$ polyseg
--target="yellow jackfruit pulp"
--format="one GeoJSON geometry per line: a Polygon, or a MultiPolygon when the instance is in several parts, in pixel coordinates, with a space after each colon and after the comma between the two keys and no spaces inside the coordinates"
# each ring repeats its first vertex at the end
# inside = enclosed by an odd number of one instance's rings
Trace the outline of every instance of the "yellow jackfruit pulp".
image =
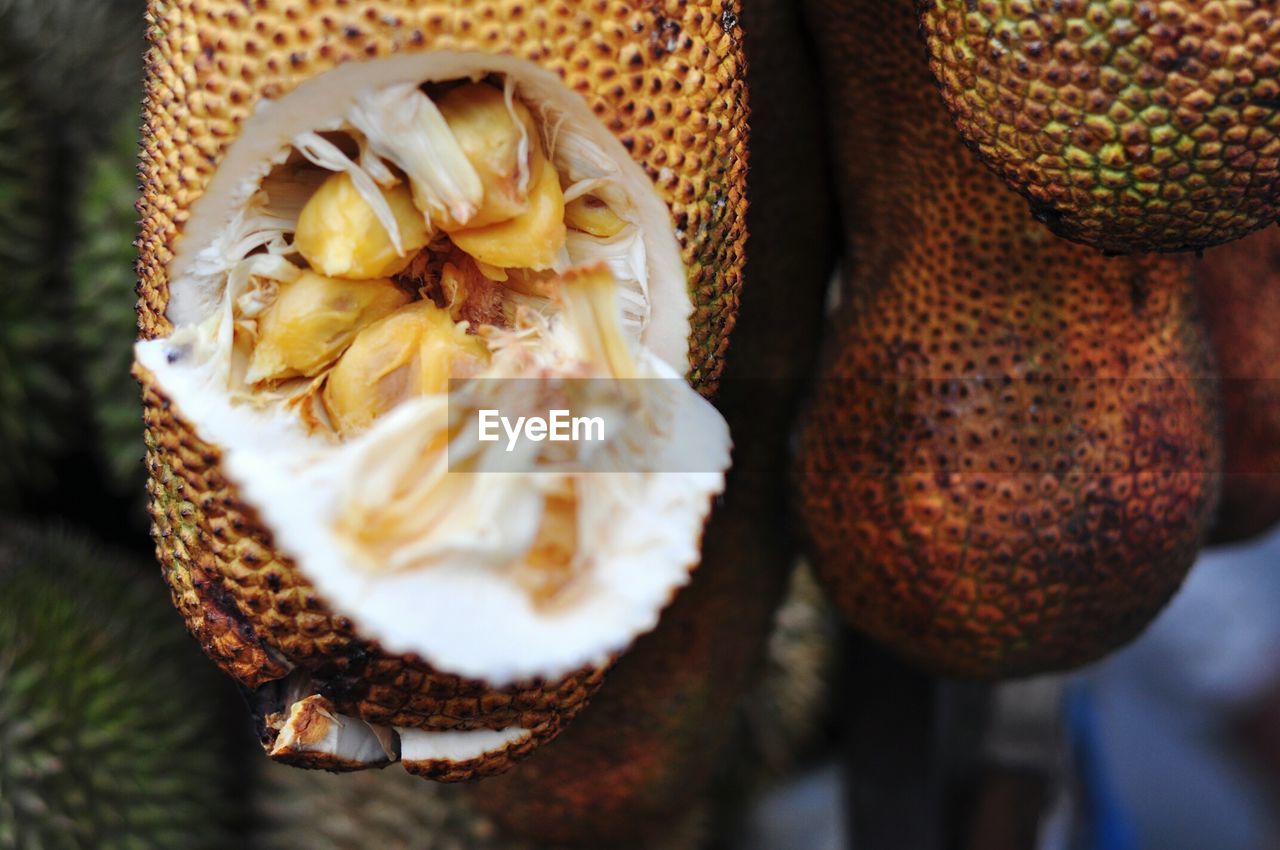
{"type": "Polygon", "coordinates": [[[454,322],[449,313],[424,300],[409,305],[360,332],[346,353],[330,373],[322,394],[322,402],[336,430],[344,436],[355,434],[370,426],[377,418],[409,398],[447,391],[449,379],[475,373],[487,362],[488,351],[483,341],[454,322]]]}
{"type": "Polygon", "coordinates": [[[575,199],[565,205],[565,221],[570,228],[603,238],[609,238],[619,234],[627,223],[620,217],[604,202],[592,195],[586,195],[575,199]]]}
{"type": "Polygon", "coordinates": [[[451,90],[439,98],[436,104],[467,159],[477,172],[483,186],[483,201],[477,212],[464,222],[440,221],[441,228],[450,232],[464,228],[476,228],[512,219],[527,211],[529,187],[535,186],[545,160],[537,127],[528,108],[515,99],[509,109],[503,92],[488,84],[472,83],[451,90]]]}
{"type": "Polygon", "coordinates": [[[551,268],[564,245],[566,237],[564,197],[555,167],[541,168],[536,184],[531,185],[528,210],[514,218],[487,226],[456,231],[450,234],[455,245],[482,263],[502,268],[522,268],[544,270],[551,268]]]}
{"type": "Polygon", "coordinates": [[[428,244],[429,234],[426,218],[414,206],[409,188],[402,184],[380,191],[396,222],[403,253],[398,252],[390,235],[367,200],[359,192],[349,174],[340,171],[327,178],[304,207],[300,215],[293,244],[314,270],[326,275],[358,280],[366,280],[391,276],[404,270],[418,250],[428,244]]]}
{"type": "Polygon", "coordinates": [[[388,279],[355,282],[326,277],[307,270],[295,281],[281,283],[275,300],[258,321],[257,337],[245,379],[252,383],[299,377],[315,377],[339,357],[363,327],[392,313],[409,302],[410,296],[388,279]]]}

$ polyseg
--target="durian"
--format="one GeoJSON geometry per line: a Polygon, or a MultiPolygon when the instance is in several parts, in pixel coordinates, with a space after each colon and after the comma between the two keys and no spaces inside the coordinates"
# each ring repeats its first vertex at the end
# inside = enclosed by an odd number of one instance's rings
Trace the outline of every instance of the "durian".
{"type": "Polygon", "coordinates": [[[143,132],[140,341],[135,372],[143,384],[157,549],[188,622],[223,668],[256,692],[268,754],[296,764],[353,769],[396,761],[433,779],[460,779],[501,771],[556,734],[600,682],[601,670],[645,631],[697,564],[702,530],[729,461],[725,421],[697,394],[714,392],[739,297],[744,238],[745,94],[736,12],[720,0],[692,3],[678,12],[574,2],[532,11],[517,0],[438,2],[258,3],[250,14],[235,0],[157,2],[143,132]],[[607,474],[556,471],[564,456],[538,454],[539,472],[489,472],[502,456],[460,438],[456,417],[471,396],[424,391],[440,381],[408,382],[409,370],[446,362],[434,354],[381,364],[343,361],[391,350],[353,342],[328,373],[245,382],[266,311],[316,250],[295,243],[300,212],[335,171],[344,173],[379,224],[376,267],[416,300],[447,311],[460,346],[484,346],[483,356],[448,359],[454,383],[475,378],[645,378],[668,389],[641,404],[645,440],[620,440],[590,456],[607,474]],[[399,391],[366,394],[400,403],[365,419],[350,409],[355,381],[336,393],[328,383],[340,373],[392,377],[399,391]],[[563,204],[586,193],[605,203],[626,226],[606,238],[565,225],[563,204]],[[405,186],[431,238],[420,252],[418,228],[402,226],[385,193],[405,186]],[[678,446],[697,467],[659,472],[678,446]],[[189,51],[198,42],[220,46],[213,57],[189,51]],[[383,262],[387,242],[399,260],[383,262]]]}
{"type": "Polygon", "coordinates": [[[31,63],[30,93],[56,122],[43,146],[47,150],[59,148],[83,153],[108,143],[119,114],[136,106],[142,71],[145,0],[0,0],[0,21],[12,51],[24,51],[31,63]]]}
{"type": "Polygon", "coordinates": [[[134,206],[137,196],[138,115],[131,113],[117,121],[113,143],[94,155],[89,161],[79,201],[70,269],[80,380],[91,413],[108,485],[113,494],[137,493],[146,478],[143,463],[145,448],[140,432],[139,389],[131,375],[132,343],[138,328],[133,302],[137,279],[135,271],[137,216],[134,206]]]}
{"type": "MultiPolygon", "coordinates": [[[[422,783],[400,770],[369,770],[354,775],[292,770],[277,764],[266,763],[255,785],[255,846],[261,850],[365,850],[371,846],[399,850],[557,850],[561,848],[504,834],[492,821],[469,805],[457,786],[422,783]]],[[[699,850],[707,845],[707,813],[701,809],[669,826],[659,838],[633,846],[633,850],[699,850]]]]}
{"type": "Polygon", "coordinates": [[[51,460],[58,452],[65,431],[71,394],[66,375],[70,360],[65,325],[60,315],[64,301],[55,283],[53,242],[54,214],[50,201],[53,194],[52,168],[45,139],[48,128],[32,97],[27,67],[22,65],[6,34],[0,35],[0,265],[4,270],[4,297],[0,301],[0,506],[12,507],[52,483],[51,460]]]}
{"type": "Polygon", "coordinates": [[[3,520],[0,524],[0,847],[105,850],[181,848],[220,850],[230,845],[228,743],[216,719],[221,695],[216,677],[208,677],[157,582],[139,580],[137,567],[61,529],[38,530],[3,520]]]}

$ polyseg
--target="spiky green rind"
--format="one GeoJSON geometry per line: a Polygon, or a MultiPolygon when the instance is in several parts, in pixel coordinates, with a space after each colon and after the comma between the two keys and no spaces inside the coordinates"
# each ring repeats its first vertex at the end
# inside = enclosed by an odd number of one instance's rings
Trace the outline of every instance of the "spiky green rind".
{"type": "Polygon", "coordinates": [[[0,848],[41,848],[45,850],[145,850],[149,848],[221,849],[233,846],[219,818],[228,815],[226,763],[213,709],[216,699],[204,663],[186,635],[157,581],[139,581],[137,568],[61,530],[37,530],[0,522],[0,848]]]}
{"type": "Polygon", "coordinates": [[[0,506],[11,507],[18,504],[24,492],[32,493],[50,482],[49,460],[58,447],[70,392],[65,377],[65,347],[51,267],[53,224],[50,213],[50,168],[46,153],[45,127],[38,117],[24,74],[4,35],[0,32],[0,286],[0,506]]]}
{"type": "Polygon", "coordinates": [[[132,346],[137,330],[134,292],[136,285],[134,238],[138,227],[134,205],[137,195],[138,116],[131,112],[118,124],[113,145],[92,157],[78,207],[76,240],[71,263],[74,327],[82,361],[81,377],[95,423],[105,469],[117,493],[142,493],[145,476],[142,459],[144,453],[138,386],[131,376],[132,346]]]}
{"type": "MultiPolygon", "coordinates": [[[[556,849],[502,836],[491,821],[471,809],[458,787],[427,783],[398,769],[337,774],[301,770],[266,762],[254,793],[256,819],[261,825],[253,845],[256,850],[365,850],[369,848],[394,848],[398,850],[552,850],[556,849]]],[[[659,842],[636,850],[696,850],[706,842],[704,819],[697,815],[675,825],[659,842]]]]}
{"type": "Polygon", "coordinates": [[[0,21],[10,41],[28,53],[32,69],[30,85],[40,104],[58,120],[59,140],[81,148],[108,140],[117,115],[139,104],[144,46],[144,0],[0,0],[0,21]]]}

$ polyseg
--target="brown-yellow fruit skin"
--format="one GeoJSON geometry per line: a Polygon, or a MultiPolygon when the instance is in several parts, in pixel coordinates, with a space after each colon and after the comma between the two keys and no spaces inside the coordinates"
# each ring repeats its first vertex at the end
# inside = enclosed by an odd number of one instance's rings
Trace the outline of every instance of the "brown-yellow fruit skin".
{"type": "Polygon", "coordinates": [[[1280,218],[1280,11],[1274,3],[1245,0],[920,0],[921,20],[928,39],[930,62],[961,133],[995,171],[1030,200],[1033,211],[1060,235],[1114,253],[1196,249],[1238,238],[1280,218]]]}
{"type": "MultiPolygon", "coordinates": [[[[157,556],[179,610],[213,662],[246,687],[254,690],[289,673],[281,657],[312,675],[314,685],[340,712],[381,724],[439,730],[520,727],[532,729],[534,745],[555,736],[564,721],[578,712],[603,678],[600,670],[586,670],[554,683],[537,682],[498,690],[482,683],[440,673],[418,659],[391,655],[357,636],[349,620],[334,614],[289,560],[273,550],[272,535],[220,472],[220,451],[201,441],[179,417],[145,370],[134,367],[143,384],[151,509],[157,556]]],[[[516,755],[527,754],[533,746],[518,743],[516,755]]]]}
{"type": "Polygon", "coordinates": [[[469,789],[468,800],[512,834],[538,842],[592,848],[641,845],[669,831],[706,793],[733,742],[734,708],[760,667],[767,634],[797,546],[787,522],[788,439],[798,403],[816,362],[826,286],[834,264],[835,238],[815,67],[802,31],[798,7],[789,0],[744,0],[742,17],[753,98],[751,206],[747,220],[752,237],[740,312],[717,403],[729,423],[736,444],[724,499],[707,526],[701,565],[652,631],[615,665],[591,703],[561,737],[509,773],[469,789]]]}
{"type": "Polygon", "coordinates": [[[987,677],[1025,674],[1080,665],[1132,638],[1176,590],[1195,556],[1215,504],[1221,460],[1210,368],[1184,260],[1170,257],[1112,258],[1056,238],[961,145],[923,62],[910,0],[875,3],[811,0],[827,78],[850,265],[824,365],[801,435],[797,472],[801,511],[811,542],[814,565],[849,621],[919,664],[946,674],[987,677]]]}
{"type": "MultiPolygon", "coordinates": [[[[303,81],[345,62],[423,51],[482,51],[523,57],[561,76],[641,165],[671,210],[693,300],[688,378],[701,393],[714,393],[737,308],[743,267],[746,122],[745,74],[735,0],[673,0],[640,6],[623,0],[564,0],[538,5],[519,0],[371,0],[357,4],[342,0],[151,0],[143,133],[139,303],[140,336],[147,339],[168,334],[169,266],[189,216],[245,121],[264,100],[280,98],[303,81]]],[[[158,556],[189,625],[222,667],[248,685],[271,680],[280,657],[306,670],[338,709],[373,722],[436,729],[500,728],[517,724],[534,730],[534,745],[554,736],[601,680],[599,670],[500,690],[435,671],[419,659],[395,656],[358,637],[351,623],[335,614],[290,560],[275,550],[271,534],[221,474],[219,447],[204,442],[143,368],[134,370],[143,386],[154,525],[158,556]]],[[[458,779],[504,769],[533,747],[520,744],[519,751],[445,778],[458,779]]]]}
{"type": "Polygon", "coordinates": [[[1211,542],[1227,542],[1261,535],[1280,521],[1280,304],[1280,228],[1273,227],[1239,241],[1207,251],[1195,268],[1205,320],[1222,379],[1224,466],[1223,492],[1211,542]]]}

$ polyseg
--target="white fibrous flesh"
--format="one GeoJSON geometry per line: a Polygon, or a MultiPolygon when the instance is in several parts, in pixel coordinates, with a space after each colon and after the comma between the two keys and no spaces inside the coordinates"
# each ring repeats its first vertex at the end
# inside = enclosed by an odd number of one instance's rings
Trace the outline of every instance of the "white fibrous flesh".
{"type": "Polygon", "coordinates": [[[692,307],[669,213],[643,172],[575,95],[547,73],[514,58],[435,53],[415,63],[404,57],[342,66],[253,115],[194,210],[170,269],[170,337],[139,343],[137,356],[184,418],[223,452],[223,469],[273,533],[276,545],[358,631],[393,652],[414,653],[444,670],[498,684],[559,675],[606,660],[648,629],[699,560],[702,529],[729,462],[729,436],[721,416],[682,380],[692,307]],[[608,406],[626,398],[629,427],[595,442],[484,441],[467,424],[483,406],[501,406],[503,416],[542,415],[568,401],[608,406]],[[663,387],[599,400],[574,398],[564,378],[606,379],[606,384],[663,387]]]}

